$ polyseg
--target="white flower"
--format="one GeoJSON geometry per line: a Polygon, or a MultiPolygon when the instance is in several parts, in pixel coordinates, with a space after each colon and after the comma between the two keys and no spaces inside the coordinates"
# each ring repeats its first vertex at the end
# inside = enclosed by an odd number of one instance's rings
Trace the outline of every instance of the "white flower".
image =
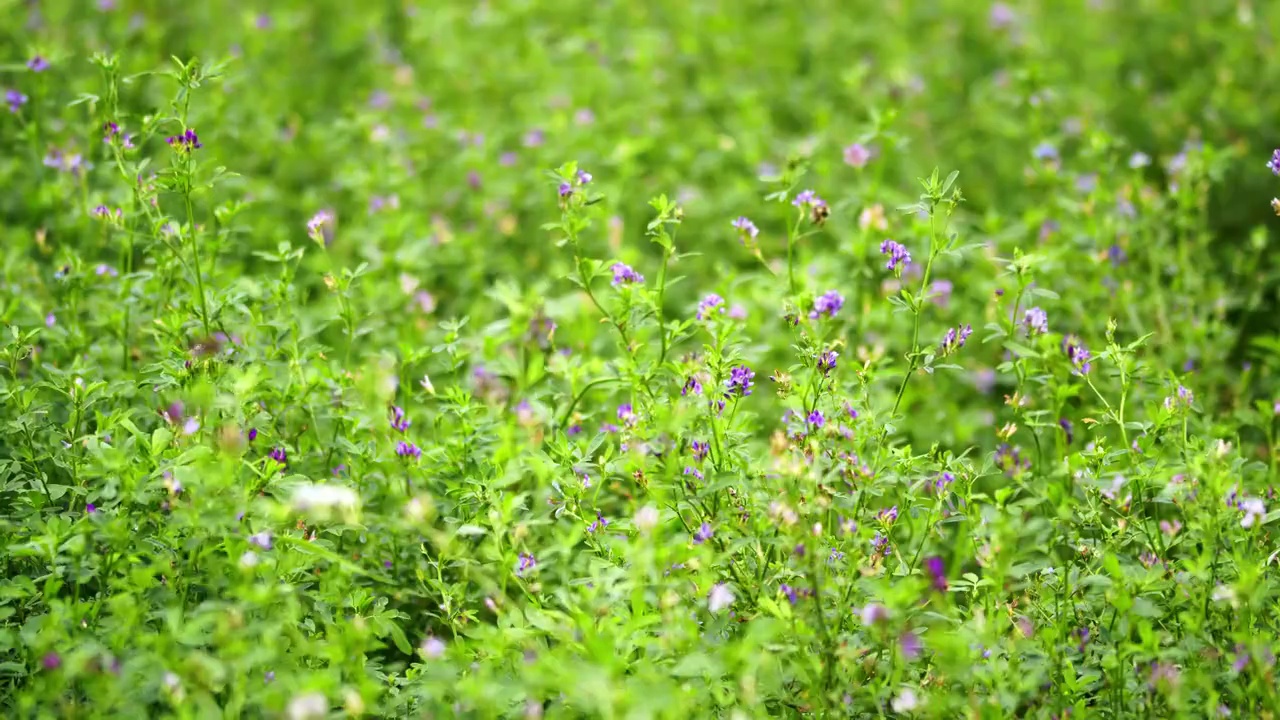
{"type": "Polygon", "coordinates": [[[1243,512],[1244,516],[1241,520],[1241,526],[1245,528],[1250,528],[1265,515],[1266,511],[1265,506],[1261,499],[1257,498],[1248,498],[1240,501],[1240,508],[1243,512]]]}
{"type": "Polygon", "coordinates": [[[241,557],[239,562],[241,567],[245,569],[251,569],[258,565],[260,560],[258,554],[252,550],[247,550],[241,557]]]}
{"type": "Polygon", "coordinates": [[[647,505],[637,511],[634,517],[633,522],[636,528],[645,533],[649,532],[658,524],[660,517],[659,509],[652,505],[647,505]]]}
{"type": "Polygon", "coordinates": [[[713,613],[718,613],[729,607],[734,602],[735,598],[731,590],[724,583],[719,583],[712,588],[708,596],[708,609],[713,613]]]}
{"type": "Polygon", "coordinates": [[[421,521],[426,517],[428,509],[427,505],[420,497],[414,497],[409,500],[405,507],[405,512],[408,518],[412,521],[421,521]]]}
{"type": "Polygon", "coordinates": [[[910,688],[906,688],[901,691],[898,696],[893,699],[892,704],[893,711],[897,713],[905,713],[914,710],[918,704],[918,699],[914,691],[910,688]]]}
{"type": "Polygon", "coordinates": [[[324,694],[317,692],[312,692],[294,696],[286,708],[286,716],[291,720],[317,720],[324,717],[329,709],[329,703],[324,694]]]}
{"type": "Polygon", "coordinates": [[[337,509],[345,511],[350,511],[358,509],[360,499],[356,492],[348,487],[331,484],[305,484],[295,488],[292,498],[292,506],[299,511],[307,511],[315,509],[337,509]]]}
{"type": "Polygon", "coordinates": [[[1212,599],[1215,602],[1230,602],[1234,604],[1235,596],[1234,590],[1231,586],[1225,585],[1219,585],[1213,590],[1212,599]]]}
{"type": "Polygon", "coordinates": [[[434,387],[428,375],[425,373],[420,382],[421,385],[425,391],[429,394],[434,395],[435,391],[434,387]]]}

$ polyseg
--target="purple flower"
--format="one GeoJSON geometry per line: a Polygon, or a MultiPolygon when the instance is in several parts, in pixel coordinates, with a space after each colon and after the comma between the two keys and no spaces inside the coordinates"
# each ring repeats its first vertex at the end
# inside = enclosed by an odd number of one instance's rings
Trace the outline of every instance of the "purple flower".
{"type": "MultiPolygon", "coordinates": [[[[699,379],[695,376],[691,375],[687,379],[681,391],[681,396],[687,396],[691,394],[696,395],[701,395],[703,391],[702,385],[699,379]]],[[[1277,410],[1277,414],[1280,414],[1280,410],[1277,410]]],[[[1280,402],[1278,402],[1278,407],[1280,407],[1280,402]]]]}
{"type": "Polygon", "coordinates": [[[253,544],[264,550],[271,550],[273,546],[272,535],[271,530],[264,530],[248,537],[248,541],[253,544]]]}
{"type": "Polygon", "coordinates": [[[896,521],[899,516],[899,512],[898,507],[895,505],[887,509],[883,509],[877,513],[877,519],[885,525],[889,525],[896,521]]]}
{"type": "Polygon", "coordinates": [[[87,514],[94,514],[97,510],[96,505],[92,503],[87,503],[85,509],[87,514]]]}
{"type": "Polygon", "coordinates": [[[890,617],[886,607],[877,603],[869,603],[861,608],[860,615],[861,622],[866,626],[872,626],[884,622],[890,617]]]}
{"type": "Polygon", "coordinates": [[[731,222],[731,226],[739,230],[744,239],[748,238],[753,239],[758,236],[759,231],[756,225],[750,220],[744,216],[741,216],[731,222]]]}
{"type": "Polygon", "coordinates": [[[390,427],[402,433],[406,431],[411,424],[411,420],[408,419],[403,409],[398,406],[392,406],[390,410],[390,417],[389,421],[390,427]]]}
{"type": "Polygon", "coordinates": [[[1014,23],[1016,16],[1011,8],[1007,5],[1000,2],[993,4],[990,10],[989,20],[992,27],[996,29],[1003,29],[1014,23]]]}
{"type": "Polygon", "coordinates": [[[625,283],[644,283],[644,277],[636,272],[626,264],[620,262],[616,262],[610,267],[613,274],[612,285],[616,286],[625,283]]]}
{"type": "Polygon", "coordinates": [[[683,475],[691,475],[700,480],[704,479],[703,473],[696,468],[692,466],[686,466],[683,471],[683,475]]]}
{"type": "Polygon", "coordinates": [[[1059,426],[1064,430],[1067,444],[1071,444],[1074,438],[1073,427],[1072,423],[1067,418],[1063,418],[1058,421],[1059,426]]]}
{"type": "Polygon", "coordinates": [[[1051,144],[1047,142],[1042,142],[1034,149],[1033,154],[1036,159],[1043,161],[1048,161],[1057,160],[1059,156],[1056,148],[1051,144]]]}
{"type": "Polygon", "coordinates": [[[5,92],[5,101],[9,107],[9,111],[16,114],[22,106],[28,102],[28,97],[16,90],[10,89],[5,92]]]}
{"type": "Polygon", "coordinates": [[[844,304],[844,297],[835,290],[830,290],[815,299],[813,309],[809,314],[810,319],[816,319],[824,314],[834,318],[844,304]]]}
{"type": "Polygon", "coordinates": [[[248,433],[248,440],[251,442],[255,440],[258,436],[258,432],[256,428],[251,428],[248,433]]]}
{"type": "Polygon", "coordinates": [[[61,659],[58,653],[54,652],[49,652],[43,657],[42,662],[44,669],[52,671],[58,669],[61,665],[61,659]]]}
{"type": "Polygon", "coordinates": [[[589,524],[586,531],[590,534],[594,534],[599,531],[604,529],[609,524],[608,520],[598,513],[596,520],[589,524]]]}
{"type": "Polygon", "coordinates": [[[537,147],[543,144],[545,136],[543,131],[535,128],[527,132],[523,139],[523,145],[526,147],[537,147]]]}
{"type": "Polygon", "coordinates": [[[573,193],[574,189],[570,183],[566,182],[562,182],[558,187],[558,193],[561,198],[567,197],[573,193]]]}
{"type": "Polygon", "coordinates": [[[693,539],[695,544],[702,544],[711,539],[714,533],[712,527],[709,523],[703,522],[695,533],[693,539]]]}
{"type": "Polygon", "coordinates": [[[194,128],[187,128],[181,134],[167,138],[166,141],[173,149],[179,152],[188,153],[203,147],[194,128]]]}
{"type": "Polygon", "coordinates": [[[835,369],[837,364],[838,352],[834,350],[830,350],[820,354],[817,363],[818,369],[826,376],[835,369]]]}
{"type": "Polygon", "coordinates": [[[871,157],[871,153],[869,149],[860,143],[854,143],[843,149],[843,158],[845,163],[850,166],[856,168],[862,168],[867,164],[871,157]]]}
{"type": "Polygon", "coordinates": [[[914,660],[919,657],[922,649],[922,644],[918,636],[913,631],[906,631],[899,637],[899,646],[905,659],[909,660],[914,660]]]}
{"type": "Polygon", "coordinates": [[[873,555],[878,555],[886,557],[891,553],[891,549],[889,545],[889,539],[879,531],[877,531],[871,542],[873,555]]]}
{"type": "Polygon", "coordinates": [[[407,459],[419,459],[421,456],[421,449],[411,442],[401,440],[397,444],[395,452],[399,457],[407,459]]]}
{"type": "Polygon", "coordinates": [[[577,182],[581,185],[589,184],[593,178],[591,174],[583,170],[579,169],[576,173],[575,177],[577,182]]]}
{"type": "Polygon", "coordinates": [[[45,324],[47,328],[52,328],[56,323],[56,315],[53,313],[48,313],[45,318],[45,324]]]}
{"type": "Polygon", "coordinates": [[[46,59],[39,55],[36,55],[28,61],[27,66],[31,71],[39,73],[45,71],[50,67],[50,63],[46,59]]]}
{"type": "Polygon", "coordinates": [[[821,428],[825,423],[825,417],[821,411],[816,409],[807,415],[807,422],[817,428],[821,428]]]}
{"type": "Polygon", "coordinates": [[[941,279],[933,282],[930,287],[930,300],[940,307],[945,308],[948,306],[953,290],[953,283],[945,279],[941,279]]]}
{"type": "Polygon", "coordinates": [[[1026,310],[1023,321],[1028,334],[1042,334],[1048,332],[1047,323],[1047,315],[1044,310],[1038,307],[1034,307],[1026,310]]]}
{"type": "Polygon", "coordinates": [[[800,207],[825,207],[826,203],[812,190],[806,189],[798,194],[792,201],[793,206],[800,207]]]}
{"type": "Polygon", "coordinates": [[[713,293],[708,295],[700,301],[697,307],[696,316],[697,320],[703,320],[710,316],[712,311],[718,309],[719,312],[724,313],[724,299],[717,294],[713,293]]]}
{"type": "Polygon", "coordinates": [[[886,264],[886,269],[893,271],[899,271],[904,270],[911,264],[912,260],[910,253],[904,246],[892,240],[886,239],[880,244],[880,253],[883,255],[888,255],[889,259],[886,264]]]}
{"type": "Polygon", "coordinates": [[[1232,668],[1234,672],[1239,673],[1243,671],[1248,665],[1250,658],[1246,648],[1243,644],[1237,644],[1234,650],[1236,657],[1232,664],[1232,668]]]}
{"type": "Polygon", "coordinates": [[[623,421],[627,427],[633,427],[636,423],[638,418],[633,410],[633,406],[629,403],[623,403],[617,409],[617,416],[619,420],[623,421]]]}
{"type": "Polygon", "coordinates": [[[1078,339],[1073,336],[1068,336],[1063,339],[1063,348],[1067,355],[1069,360],[1073,366],[1075,374],[1088,374],[1091,369],[1091,353],[1078,339]]]}
{"type": "Polygon", "coordinates": [[[691,444],[691,450],[692,454],[697,461],[701,462],[706,458],[709,453],[710,448],[708,442],[695,440],[691,444]]]}
{"type": "Polygon", "coordinates": [[[269,452],[269,458],[282,465],[287,465],[288,460],[286,450],[282,447],[277,446],[272,448],[269,452]]]}
{"type": "Polygon", "coordinates": [[[936,476],[932,484],[935,491],[938,492],[942,492],[954,482],[955,478],[954,474],[948,471],[943,471],[936,476]]]}
{"type": "Polygon", "coordinates": [[[948,587],[943,559],[939,556],[933,556],[925,559],[924,569],[931,582],[933,589],[938,592],[946,592],[948,587]]]}
{"type": "Polygon", "coordinates": [[[1271,158],[1266,165],[1275,175],[1280,176],[1280,149],[1275,149],[1271,158]]]}
{"type": "Polygon", "coordinates": [[[264,675],[264,683],[268,684],[275,680],[275,671],[267,671],[264,675]]]}
{"type": "Polygon", "coordinates": [[[480,175],[474,170],[472,170],[467,172],[467,180],[468,186],[475,190],[479,190],[482,185],[482,180],[480,175]]]}
{"type": "Polygon", "coordinates": [[[334,235],[334,226],[336,222],[336,216],[331,210],[323,209],[314,214],[306,225],[309,237],[318,242],[322,242],[326,247],[332,243],[334,235]]]}
{"type": "Polygon", "coordinates": [[[795,605],[797,602],[799,597],[797,592],[793,587],[785,583],[779,585],[779,591],[785,595],[791,605],[795,605]]]}
{"type": "Polygon", "coordinates": [[[949,329],[945,335],[940,345],[940,353],[945,356],[964,346],[968,338],[972,333],[972,326],[968,324],[949,329]]]}
{"type": "Polygon", "coordinates": [[[537,564],[535,557],[528,553],[520,553],[517,564],[516,573],[519,576],[523,576],[528,572],[536,568],[537,564]]]}
{"type": "Polygon", "coordinates": [[[1088,627],[1081,627],[1075,631],[1074,635],[1078,638],[1078,650],[1083,653],[1087,644],[1090,639],[1091,633],[1088,627]]]}
{"type": "Polygon", "coordinates": [[[729,378],[726,383],[729,394],[735,393],[742,397],[751,395],[755,373],[749,368],[745,366],[736,366],[731,369],[729,378]]]}
{"type": "Polygon", "coordinates": [[[1022,456],[1020,447],[1012,446],[1007,443],[1002,443],[997,449],[994,457],[995,463],[1008,477],[1013,477],[1030,468],[1030,459],[1022,456]]]}

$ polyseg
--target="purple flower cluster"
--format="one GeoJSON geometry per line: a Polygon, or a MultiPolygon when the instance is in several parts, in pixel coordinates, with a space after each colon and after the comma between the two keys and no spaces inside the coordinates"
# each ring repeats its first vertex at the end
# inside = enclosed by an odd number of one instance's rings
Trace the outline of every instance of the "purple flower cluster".
{"type": "Polygon", "coordinates": [[[1073,336],[1068,336],[1063,338],[1062,344],[1063,349],[1072,365],[1076,374],[1088,374],[1091,370],[1091,362],[1092,356],[1090,352],[1079,339],[1073,336]]]}
{"type": "Polygon", "coordinates": [[[1275,175],[1280,176],[1280,149],[1275,149],[1270,160],[1268,161],[1267,166],[1275,175]]]}
{"type": "Polygon", "coordinates": [[[1024,315],[1023,323],[1026,328],[1028,335],[1035,334],[1042,334],[1048,332],[1047,321],[1047,315],[1045,311],[1038,307],[1034,307],[1027,310],[1024,315]]]}
{"type": "Polygon", "coordinates": [[[885,239],[880,246],[880,254],[889,256],[886,266],[887,270],[900,272],[904,270],[911,264],[912,260],[910,253],[904,246],[890,239],[885,239]]]}
{"type": "Polygon", "coordinates": [[[948,355],[960,348],[964,346],[967,340],[972,334],[972,326],[967,324],[954,328],[950,328],[945,335],[940,345],[940,351],[943,356],[948,355]]]}
{"type": "Polygon", "coordinates": [[[792,201],[793,206],[810,208],[826,206],[826,202],[821,198],[812,190],[806,189],[798,194],[792,201]]]}
{"type": "Polygon", "coordinates": [[[391,428],[402,433],[407,431],[412,421],[408,419],[403,409],[398,406],[392,406],[390,410],[390,416],[389,423],[391,428]]]}
{"type": "Polygon", "coordinates": [[[282,465],[287,465],[288,462],[287,453],[283,447],[278,446],[272,448],[269,452],[269,458],[282,465]]]}
{"type": "Polygon", "coordinates": [[[16,114],[22,106],[28,102],[28,97],[16,90],[10,89],[5,92],[5,101],[8,105],[9,112],[16,114]]]}
{"type": "Polygon", "coordinates": [[[750,239],[755,239],[758,235],[759,231],[756,225],[749,219],[744,216],[741,216],[731,222],[731,226],[738,230],[743,241],[750,239]]]}
{"type": "Polygon", "coordinates": [[[742,397],[751,395],[752,391],[755,374],[751,369],[745,366],[736,366],[731,369],[730,376],[726,382],[727,390],[730,394],[736,394],[742,397]]]}
{"type": "Polygon", "coordinates": [[[696,316],[697,320],[704,320],[711,315],[713,310],[724,313],[724,299],[717,294],[713,293],[708,295],[700,301],[697,307],[696,316]]]}
{"type": "Polygon", "coordinates": [[[817,367],[822,373],[824,377],[836,368],[839,353],[834,350],[829,350],[819,355],[817,363],[817,367]]]}
{"type": "Polygon", "coordinates": [[[843,149],[843,158],[845,163],[850,166],[856,168],[862,168],[867,164],[871,157],[871,152],[867,147],[860,143],[854,143],[843,149]]]}
{"type": "Polygon", "coordinates": [[[816,409],[809,413],[806,419],[808,423],[816,428],[820,428],[824,426],[825,422],[825,415],[819,410],[816,409]]]}
{"type": "Polygon", "coordinates": [[[708,522],[703,522],[693,536],[693,540],[695,544],[703,544],[712,538],[714,534],[712,526],[708,522]]]}
{"type": "Polygon", "coordinates": [[[629,266],[620,262],[616,262],[610,267],[613,274],[612,285],[616,286],[625,283],[644,283],[644,277],[638,273],[629,266]]]}
{"type": "Polygon", "coordinates": [[[516,571],[517,576],[523,576],[530,571],[537,567],[537,562],[533,555],[523,552],[519,554],[516,571]]]}
{"type": "Polygon", "coordinates": [[[104,126],[104,133],[103,142],[106,144],[111,144],[118,139],[123,149],[133,149],[134,146],[131,135],[122,133],[116,122],[107,122],[104,126]]]}
{"type": "Polygon", "coordinates": [[[710,448],[708,442],[695,440],[691,444],[690,450],[695,459],[699,462],[701,462],[708,456],[710,448]]]}
{"type": "Polygon", "coordinates": [[[608,519],[604,518],[601,514],[597,513],[596,519],[588,525],[587,530],[588,534],[594,534],[606,528],[609,523],[608,519]]]}
{"type": "Polygon", "coordinates": [[[406,459],[419,459],[422,452],[420,448],[413,443],[403,440],[398,442],[395,451],[397,456],[406,459]]]}
{"type": "Polygon", "coordinates": [[[1020,448],[1003,442],[995,452],[995,463],[1008,477],[1014,477],[1030,468],[1030,459],[1023,456],[1020,448]]]}
{"type": "Polygon", "coordinates": [[[926,574],[929,577],[932,588],[936,591],[941,593],[947,591],[948,587],[943,559],[939,556],[933,556],[926,559],[924,566],[926,574]]]}
{"type": "Polygon", "coordinates": [[[816,319],[825,314],[829,317],[834,318],[843,306],[844,302],[843,296],[835,290],[830,290],[815,299],[813,308],[809,314],[810,319],[816,319]]]}
{"type": "Polygon", "coordinates": [[[703,391],[702,383],[696,375],[690,375],[687,379],[681,391],[681,396],[696,395],[701,395],[703,391]]]}
{"type": "Polygon", "coordinates": [[[165,140],[173,149],[179,152],[188,153],[203,147],[194,128],[187,128],[181,134],[169,137],[165,140]]]}

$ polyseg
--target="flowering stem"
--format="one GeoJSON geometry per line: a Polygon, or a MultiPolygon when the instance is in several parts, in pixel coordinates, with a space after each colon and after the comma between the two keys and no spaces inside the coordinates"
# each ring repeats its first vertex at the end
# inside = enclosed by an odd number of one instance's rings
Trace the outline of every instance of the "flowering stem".
{"type": "MultiPolygon", "coordinates": [[[[205,336],[212,336],[209,323],[209,317],[206,302],[201,265],[199,245],[190,192],[191,188],[190,174],[188,175],[184,195],[188,224],[190,228],[194,273],[196,278],[201,320],[205,336]]],[[[188,165],[188,173],[190,173],[190,165],[188,165]]]]}
{"type": "Polygon", "coordinates": [[[794,268],[794,248],[800,221],[798,216],[794,222],[788,224],[787,256],[789,291],[792,296],[796,296],[797,290],[794,268]]]}
{"type": "Polygon", "coordinates": [[[668,264],[672,254],[674,238],[672,238],[670,243],[664,247],[662,264],[659,273],[656,310],[659,327],[661,349],[658,363],[659,369],[664,362],[669,349],[668,337],[666,332],[664,311],[663,307],[668,264]]]}

